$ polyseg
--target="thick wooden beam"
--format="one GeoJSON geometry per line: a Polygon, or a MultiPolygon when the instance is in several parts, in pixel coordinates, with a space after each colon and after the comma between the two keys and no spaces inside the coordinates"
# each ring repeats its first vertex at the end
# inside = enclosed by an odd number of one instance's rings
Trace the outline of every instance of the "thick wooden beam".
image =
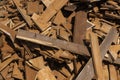
{"type": "MultiPolygon", "coordinates": [[[[107,52],[109,48],[115,37],[115,35],[117,35],[118,34],[116,29],[115,28],[111,28],[109,32],[104,40],[100,45],[100,52],[103,60],[104,58],[104,56],[107,52]]],[[[94,71],[92,58],[91,57],[83,69],[78,75],[76,79],[77,80],[91,80],[94,76],[95,75],[94,71]]]]}
{"type": "Polygon", "coordinates": [[[75,17],[75,21],[73,33],[73,42],[83,45],[84,45],[83,40],[85,39],[85,35],[88,28],[92,26],[93,26],[93,25],[87,22],[87,13],[83,11],[80,11],[76,13],[75,17]]]}
{"type": "Polygon", "coordinates": [[[45,46],[54,47],[59,49],[59,48],[70,51],[71,52],[81,55],[90,56],[89,54],[90,53],[86,51],[86,47],[81,45],[70,42],[65,41],[57,39],[49,38],[51,37],[44,36],[40,34],[33,33],[23,30],[19,30],[16,36],[16,38],[23,40],[29,41],[35,43],[40,44],[45,46]]]}

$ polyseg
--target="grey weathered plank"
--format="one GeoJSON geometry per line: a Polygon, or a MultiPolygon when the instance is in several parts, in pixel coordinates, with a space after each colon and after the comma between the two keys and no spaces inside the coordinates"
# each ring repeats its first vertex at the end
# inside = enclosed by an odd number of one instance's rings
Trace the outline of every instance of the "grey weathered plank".
{"type": "Polygon", "coordinates": [[[87,50],[86,52],[86,47],[75,43],[65,41],[57,39],[54,39],[46,36],[42,36],[41,34],[32,33],[24,30],[19,30],[16,36],[16,38],[23,40],[29,41],[35,43],[40,44],[45,46],[56,47],[54,48],[59,48],[70,51],[71,52],[82,55],[89,56],[89,52],[87,50]]]}
{"type": "MultiPolygon", "coordinates": [[[[113,41],[116,34],[117,35],[118,34],[116,29],[115,28],[111,28],[109,32],[102,43],[100,45],[100,52],[103,60],[104,58],[104,56],[108,50],[108,49],[113,41]]],[[[91,57],[83,69],[79,74],[76,79],[77,80],[91,80],[94,76],[95,75],[94,71],[92,58],[91,57]],[[87,72],[88,72],[88,73],[87,74],[87,72]]]]}

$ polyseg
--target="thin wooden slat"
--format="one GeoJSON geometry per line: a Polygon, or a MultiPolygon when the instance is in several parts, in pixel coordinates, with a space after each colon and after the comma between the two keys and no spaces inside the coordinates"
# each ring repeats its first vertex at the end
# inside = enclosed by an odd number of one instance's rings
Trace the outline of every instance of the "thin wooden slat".
{"type": "Polygon", "coordinates": [[[97,80],[104,80],[103,72],[102,61],[100,53],[100,49],[97,36],[92,32],[90,33],[91,41],[92,55],[94,65],[95,73],[97,77],[97,80]]]}
{"type": "Polygon", "coordinates": [[[15,4],[18,10],[23,17],[25,21],[26,21],[30,28],[31,26],[32,28],[33,23],[30,17],[31,16],[28,16],[25,10],[21,8],[20,9],[20,4],[19,0],[13,0],[13,1],[15,4]]]}
{"type": "Polygon", "coordinates": [[[110,76],[110,80],[118,80],[117,76],[117,72],[115,66],[110,64],[109,67],[110,76]]]}

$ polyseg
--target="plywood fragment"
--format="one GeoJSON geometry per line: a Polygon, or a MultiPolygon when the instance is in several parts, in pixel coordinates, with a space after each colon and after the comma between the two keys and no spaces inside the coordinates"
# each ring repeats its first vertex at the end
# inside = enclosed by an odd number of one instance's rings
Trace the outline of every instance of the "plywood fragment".
{"type": "Polygon", "coordinates": [[[56,15],[56,16],[53,22],[54,23],[58,25],[66,23],[66,19],[63,15],[61,11],[59,11],[56,15]]]}
{"type": "Polygon", "coordinates": [[[23,80],[23,75],[18,68],[18,67],[17,63],[14,63],[14,65],[12,77],[22,80],[23,80]]]}
{"type": "Polygon", "coordinates": [[[39,57],[31,59],[29,61],[32,65],[33,66],[37,68],[38,69],[42,69],[45,65],[45,61],[44,63],[43,57],[39,57]]]}
{"type": "Polygon", "coordinates": [[[50,4],[51,6],[51,2],[52,3],[56,0],[40,0],[46,5],[44,6],[49,7],[50,4]]]}
{"type": "Polygon", "coordinates": [[[38,72],[35,79],[33,80],[56,80],[56,79],[54,75],[50,69],[49,67],[45,67],[40,70],[38,72]]]}
{"type": "Polygon", "coordinates": [[[34,13],[38,14],[39,12],[39,2],[37,1],[34,2],[30,1],[31,2],[27,2],[27,13],[28,15],[32,15],[34,13]]]}

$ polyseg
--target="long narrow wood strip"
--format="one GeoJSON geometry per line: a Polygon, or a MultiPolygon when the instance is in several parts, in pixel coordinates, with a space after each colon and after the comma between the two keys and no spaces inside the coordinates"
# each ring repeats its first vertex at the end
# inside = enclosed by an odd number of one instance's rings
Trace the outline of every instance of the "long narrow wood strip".
{"type": "Polygon", "coordinates": [[[33,23],[30,17],[31,16],[28,16],[25,10],[21,8],[20,7],[20,1],[18,0],[13,0],[13,1],[17,8],[19,12],[22,16],[29,26],[30,27],[32,27],[33,23]]]}
{"type": "Polygon", "coordinates": [[[97,35],[95,35],[92,31],[90,34],[91,41],[92,55],[94,66],[95,73],[97,78],[97,80],[104,80],[103,72],[102,61],[100,53],[100,49],[98,41],[97,35]]]}
{"type": "MultiPolygon", "coordinates": [[[[94,73],[93,62],[91,57],[83,69],[79,74],[76,79],[77,80],[91,80],[94,76],[95,74],[94,73]],[[86,73],[87,72],[89,73],[86,73]]],[[[111,28],[108,34],[104,40],[101,44],[100,46],[101,56],[102,54],[102,59],[104,59],[104,56],[109,48],[115,37],[115,35],[117,35],[118,34],[116,29],[115,28],[111,28]]]]}
{"type": "Polygon", "coordinates": [[[16,38],[23,40],[29,41],[35,43],[43,45],[52,47],[59,48],[70,51],[71,52],[81,55],[89,56],[89,52],[86,51],[86,47],[81,45],[70,42],[65,41],[57,39],[55,39],[45,36],[41,36],[43,35],[33,33],[23,30],[19,30],[16,36],[16,38]]]}
{"type": "Polygon", "coordinates": [[[118,80],[117,76],[117,72],[114,65],[109,65],[110,78],[110,80],[118,80]]]}
{"type": "Polygon", "coordinates": [[[109,76],[108,65],[105,64],[103,67],[103,73],[104,71],[103,75],[104,73],[104,78],[105,80],[109,80],[109,76]]]}

